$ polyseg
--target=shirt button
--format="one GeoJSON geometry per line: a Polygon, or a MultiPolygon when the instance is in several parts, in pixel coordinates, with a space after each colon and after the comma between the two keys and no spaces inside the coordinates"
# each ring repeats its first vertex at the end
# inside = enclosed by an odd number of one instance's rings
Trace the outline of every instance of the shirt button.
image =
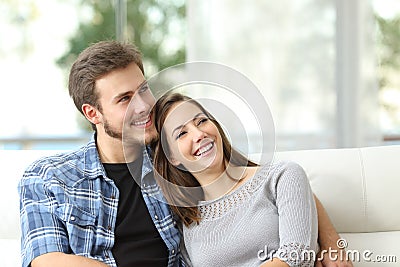
{"type": "Polygon", "coordinates": [[[76,218],[73,216],[71,216],[70,219],[71,221],[75,221],[76,218]]]}
{"type": "Polygon", "coordinates": [[[113,228],[109,225],[108,228],[109,231],[113,228]]]}
{"type": "Polygon", "coordinates": [[[175,250],[173,248],[171,252],[173,254],[175,254],[175,250]]]}
{"type": "Polygon", "coordinates": [[[158,216],[156,215],[154,215],[154,217],[157,221],[158,220],[158,216]]]}

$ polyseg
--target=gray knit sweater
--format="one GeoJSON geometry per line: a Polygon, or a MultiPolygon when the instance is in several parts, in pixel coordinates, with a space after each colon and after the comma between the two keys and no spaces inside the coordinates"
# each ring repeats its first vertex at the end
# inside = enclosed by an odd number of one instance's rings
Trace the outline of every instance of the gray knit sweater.
{"type": "Polygon", "coordinates": [[[312,192],[304,170],[297,164],[290,162],[281,162],[271,166],[265,165],[259,169],[255,176],[251,178],[233,192],[213,201],[205,201],[200,203],[200,210],[202,219],[199,225],[193,224],[183,228],[184,242],[193,266],[258,266],[271,257],[277,257],[285,261],[291,266],[313,266],[314,259],[312,255],[317,250],[317,214],[312,192]]]}

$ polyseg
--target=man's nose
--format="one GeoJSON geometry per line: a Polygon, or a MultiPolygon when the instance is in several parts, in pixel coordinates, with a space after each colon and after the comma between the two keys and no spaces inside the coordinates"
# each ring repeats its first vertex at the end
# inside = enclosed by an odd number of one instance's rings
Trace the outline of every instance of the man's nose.
{"type": "Polygon", "coordinates": [[[137,114],[146,113],[149,111],[150,107],[150,106],[140,94],[136,94],[133,98],[131,103],[131,107],[134,113],[137,114]]]}

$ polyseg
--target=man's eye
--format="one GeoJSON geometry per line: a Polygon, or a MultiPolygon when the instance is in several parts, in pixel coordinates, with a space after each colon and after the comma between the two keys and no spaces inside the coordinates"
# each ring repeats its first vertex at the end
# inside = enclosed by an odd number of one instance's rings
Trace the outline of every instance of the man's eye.
{"type": "Polygon", "coordinates": [[[118,101],[121,102],[125,102],[130,100],[130,97],[129,96],[125,96],[123,97],[118,101]]]}
{"type": "Polygon", "coordinates": [[[176,137],[176,140],[181,138],[182,136],[186,134],[186,132],[185,131],[181,131],[176,137]]]}
{"type": "Polygon", "coordinates": [[[139,93],[141,93],[146,92],[149,88],[150,87],[146,84],[147,85],[142,86],[140,90],[139,89],[139,93]]]}

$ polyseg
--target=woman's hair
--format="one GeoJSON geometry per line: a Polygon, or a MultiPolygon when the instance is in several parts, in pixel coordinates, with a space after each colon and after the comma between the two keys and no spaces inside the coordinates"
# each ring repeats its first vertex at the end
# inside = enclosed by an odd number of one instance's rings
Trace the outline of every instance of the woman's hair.
{"type": "Polygon", "coordinates": [[[156,103],[153,109],[153,116],[155,119],[155,127],[159,135],[158,140],[153,143],[155,176],[157,177],[161,188],[166,199],[171,206],[172,210],[181,220],[187,226],[194,222],[199,223],[201,219],[197,205],[199,200],[204,200],[204,194],[199,183],[191,173],[182,166],[176,167],[169,161],[170,155],[169,145],[162,145],[163,141],[167,139],[163,127],[167,117],[168,113],[173,105],[180,102],[189,102],[197,106],[217,128],[221,136],[223,149],[223,161],[225,165],[228,162],[236,166],[258,166],[232,147],[221,126],[215,119],[200,103],[189,97],[178,93],[166,93],[156,103]],[[198,187],[199,189],[197,196],[192,193],[194,192],[183,187],[198,187]],[[163,179],[165,179],[169,182],[177,186],[168,185],[163,179]]]}

